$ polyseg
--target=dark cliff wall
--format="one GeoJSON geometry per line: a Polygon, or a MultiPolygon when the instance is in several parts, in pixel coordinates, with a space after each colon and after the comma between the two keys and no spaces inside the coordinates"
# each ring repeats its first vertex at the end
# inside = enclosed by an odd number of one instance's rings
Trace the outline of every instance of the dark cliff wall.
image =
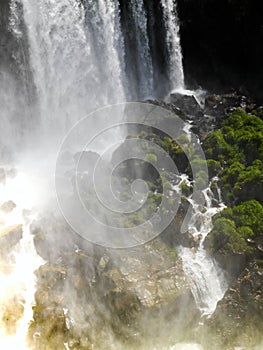
{"type": "Polygon", "coordinates": [[[184,57],[184,65],[187,82],[191,85],[198,84],[205,88],[218,90],[233,87],[242,87],[248,90],[263,101],[263,0],[178,0],[178,12],[181,23],[181,41],[184,57]]]}

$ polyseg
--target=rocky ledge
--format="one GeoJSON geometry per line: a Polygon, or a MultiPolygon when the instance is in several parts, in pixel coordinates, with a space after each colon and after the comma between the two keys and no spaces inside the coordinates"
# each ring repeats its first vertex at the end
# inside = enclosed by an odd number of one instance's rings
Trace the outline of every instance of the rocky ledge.
{"type": "MultiPolygon", "coordinates": [[[[199,312],[196,308],[188,281],[183,271],[181,262],[176,251],[161,240],[157,239],[140,247],[127,250],[111,250],[98,247],[77,240],[78,244],[69,244],[66,250],[60,249],[56,243],[56,254],[47,254],[47,246],[52,251],[48,242],[48,236],[43,234],[43,229],[35,224],[31,229],[36,238],[42,237],[41,244],[37,245],[38,253],[49,260],[45,265],[41,266],[36,273],[37,277],[36,305],[34,309],[34,318],[29,330],[29,342],[39,349],[55,348],[64,350],[66,342],[69,349],[90,349],[94,347],[98,349],[109,349],[110,338],[116,338],[115,344],[121,342],[131,345],[140,343],[144,337],[158,340],[158,330],[160,322],[165,317],[175,328],[175,322],[178,329],[191,328],[192,323],[199,317],[199,312]],[[187,313],[182,313],[183,307],[187,308],[187,313]],[[151,334],[155,328],[156,336],[151,334]],[[147,318],[149,323],[144,323],[147,318]]],[[[57,242],[62,242],[63,232],[62,226],[56,237],[57,242]]]]}

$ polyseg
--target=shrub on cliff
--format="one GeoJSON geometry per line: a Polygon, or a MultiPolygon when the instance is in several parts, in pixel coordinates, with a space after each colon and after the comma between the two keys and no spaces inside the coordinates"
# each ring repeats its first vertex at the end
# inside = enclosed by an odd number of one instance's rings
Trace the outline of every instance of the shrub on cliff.
{"type": "Polygon", "coordinates": [[[256,239],[263,235],[263,207],[257,200],[250,200],[232,208],[227,208],[213,217],[213,228],[205,242],[206,247],[213,253],[217,252],[221,254],[245,254],[249,256],[254,251],[252,242],[256,239]]]}
{"type": "Polygon", "coordinates": [[[238,204],[246,200],[255,199],[263,203],[263,120],[253,114],[247,114],[243,109],[235,109],[226,119],[222,124],[222,128],[207,136],[204,142],[205,153],[211,168],[210,173],[214,175],[217,171],[221,181],[223,198],[227,204],[238,204]]]}

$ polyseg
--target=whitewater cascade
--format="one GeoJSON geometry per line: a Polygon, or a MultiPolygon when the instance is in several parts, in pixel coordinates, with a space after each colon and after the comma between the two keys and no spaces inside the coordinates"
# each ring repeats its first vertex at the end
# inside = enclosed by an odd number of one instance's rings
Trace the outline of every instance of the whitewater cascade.
{"type": "Polygon", "coordinates": [[[135,39],[137,53],[136,58],[136,63],[138,67],[138,77],[139,81],[138,88],[139,86],[140,95],[143,97],[152,96],[154,89],[154,73],[153,64],[149,39],[147,31],[147,17],[144,5],[143,0],[135,0],[130,3],[132,21],[134,25],[135,30],[134,30],[136,41],[135,39]]]}
{"type": "MultiPolygon", "coordinates": [[[[111,1],[100,1],[96,2],[86,1],[91,13],[91,23],[86,24],[84,5],[79,1],[64,0],[57,3],[51,0],[43,0],[36,2],[28,0],[21,0],[24,21],[27,29],[29,48],[30,65],[37,96],[37,107],[36,112],[40,114],[41,122],[40,126],[41,132],[46,129],[50,133],[50,127],[59,129],[64,132],[75,122],[89,111],[107,103],[116,103],[124,100],[124,94],[121,76],[123,70],[119,57],[117,41],[121,42],[121,38],[117,38],[118,33],[115,32],[118,11],[117,4],[111,1]],[[91,37],[96,32],[96,49],[91,37]],[[105,67],[106,57],[110,59],[105,67]]],[[[18,9],[17,0],[12,0],[11,5],[12,18],[16,18],[18,9]]],[[[11,25],[15,33],[19,32],[13,20],[11,25]]]]}
{"type": "Polygon", "coordinates": [[[99,0],[95,1],[65,0],[57,2],[52,0],[42,0],[35,2],[31,0],[10,0],[10,12],[9,27],[15,38],[16,47],[23,47],[23,55],[16,54],[19,76],[27,88],[31,97],[30,107],[35,106],[31,114],[33,119],[40,118],[41,133],[46,128],[48,133],[56,128],[64,132],[81,117],[96,108],[109,104],[127,101],[133,99],[140,100],[150,97],[156,97],[156,87],[161,91],[160,79],[162,75],[164,92],[169,85],[172,90],[183,88],[184,82],[179,33],[179,23],[176,12],[176,7],[173,1],[162,0],[162,19],[157,22],[164,34],[161,47],[162,52],[157,52],[160,48],[156,49],[149,32],[149,16],[155,15],[147,13],[143,0],[134,0],[128,4],[127,14],[130,27],[125,29],[122,18],[121,5],[118,0],[99,0]],[[163,67],[157,62],[160,54],[164,56],[168,66],[163,67]]]}
{"type": "Polygon", "coordinates": [[[204,248],[204,241],[207,235],[212,230],[212,217],[224,208],[224,204],[220,203],[219,207],[213,207],[211,198],[214,196],[209,186],[203,193],[206,201],[205,212],[201,211],[201,209],[195,202],[190,200],[193,208],[194,214],[189,224],[188,229],[191,234],[201,243],[197,249],[192,249],[184,247],[181,247],[179,251],[183,262],[183,269],[189,278],[191,285],[191,289],[197,306],[202,313],[202,316],[209,316],[215,311],[218,301],[222,299],[228,287],[224,273],[215,260],[204,248]]]}
{"type": "Polygon", "coordinates": [[[171,79],[170,78],[171,90],[174,91],[179,90],[179,91],[184,89],[184,76],[182,60],[182,54],[180,42],[179,30],[180,30],[176,7],[174,0],[161,0],[162,5],[164,13],[164,19],[166,30],[166,43],[168,52],[168,56],[169,68],[171,79]]]}

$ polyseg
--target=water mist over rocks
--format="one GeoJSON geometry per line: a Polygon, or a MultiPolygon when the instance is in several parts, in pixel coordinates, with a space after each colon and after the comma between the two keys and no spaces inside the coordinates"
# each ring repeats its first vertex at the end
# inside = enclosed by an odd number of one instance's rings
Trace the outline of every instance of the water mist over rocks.
{"type": "MultiPolygon", "coordinates": [[[[4,0],[0,24],[3,33],[0,37],[0,92],[2,137],[0,143],[0,326],[0,345],[7,349],[72,350],[109,349],[204,350],[221,349],[222,340],[213,327],[213,314],[228,285],[222,268],[204,248],[204,242],[212,227],[212,216],[223,209],[222,200],[215,176],[219,164],[212,163],[208,168],[202,146],[206,135],[223,121],[217,116],[225,109],[240,106],[239,97],[203,97],[203,91],[193,92],[185,90],[177,1],[67,0],[58,1],[48,0],[4,0]],[[152,103],[128,103],[132,101],[144,101],[150,98],[152,103]],[[166,102],[157,101],[166,97],[166,102]]],[[[232,350],[240,344],[236,341],[224,350],[232,350]]],[[[222,304],[229,299],[228,291],[222,304]]]]}

